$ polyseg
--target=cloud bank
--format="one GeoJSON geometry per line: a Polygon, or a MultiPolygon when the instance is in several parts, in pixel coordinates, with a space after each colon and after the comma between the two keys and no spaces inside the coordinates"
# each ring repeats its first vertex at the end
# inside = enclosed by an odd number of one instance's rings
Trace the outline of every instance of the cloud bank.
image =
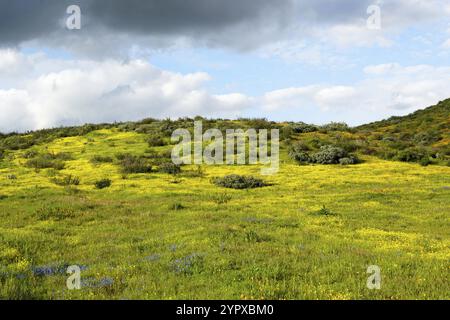
{"type": "Polygon", "coordinates": [[[195,73],[181,74],[158,69],[146,61],[135,59],[123,63],[112,59],[103,61],[81,60],[61,60],[50,58],[43,53],[28,56],[12,49],[0,50],[0,70],[9,70],[0,74],[0,84],[4,85],[0,92],[0,131],[5,132],[89,123],[138,120],[147,117],[176,117],[201,115],[215,117],[233,118],[246,115],[250,111],[260,113],[274,119],[287,110],[299,120],[314,121],[308,114],[309,107],[313,107],[325,115],[330,113],[342,120],[350,117],[357,123],[374,120],[387,114],[404,114],[420,107],[430,105],[447,96],[450,79],[450,69],[425,65],[404,67],[398,64],[388,64],[365,67],[366,78],[352,86],[332,85],[312,85],[279,89],[254,97],[237,92],[228,94],[211,94],[205,87],[211,76],[206,73],[195,73]]]}

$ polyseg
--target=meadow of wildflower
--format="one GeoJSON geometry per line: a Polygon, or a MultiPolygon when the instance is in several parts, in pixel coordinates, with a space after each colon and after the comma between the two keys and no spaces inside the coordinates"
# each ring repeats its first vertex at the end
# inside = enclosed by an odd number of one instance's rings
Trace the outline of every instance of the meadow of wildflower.
{"type": "Polygon", "coordinates": [[[269,176],[260,176],[260,165],[203,166],[187,165],[175,171],[159,171],[158,155],[167,155],[172,146],[161,143],[149,147],[148,135],[135,131],[127,131],[111,126],[8,151],[0,162],[0,298],[5,299],[449,299],[450,219],[450,167],[441,165],[423,166],[417,163],[387,161],[370,155],[359,154],[361,163],[354,165],[300,165],[289,157],[287,145],[282,143],[279,173],[269,176]],[[265,180],[265,186],[252,189],[229,189],[213,183],[213,178],[232,174],[252,176],[265,180]],[[81,270],[81,290],[68,290],[66,268],[77,264],[81,270]],[[372,291],[367,286],[367,267],[375,264],[381,268],[381,289],[372,291]],[[139,155],[152,160],[151,169],[128,155],[139,155]]]}

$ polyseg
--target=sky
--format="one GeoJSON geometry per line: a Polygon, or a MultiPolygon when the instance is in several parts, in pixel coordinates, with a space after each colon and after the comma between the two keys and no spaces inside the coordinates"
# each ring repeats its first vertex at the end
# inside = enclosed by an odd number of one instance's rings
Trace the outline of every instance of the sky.
{"type": "Polygon", "coordinates": [[[134,121],[149,117],[170,118],[201,116],[215,118],[253,117],[281,121],[299,121],[318,124],[343,121],[351,125],[357,125],[413,112],[450,97],[450,0],[140,0],[0,0],[0,132],[20,132],[60,126],[119,121],[134,121]],[[75,4],[80,10],[79,21],[77,11],[66,10],[75,4]]]}

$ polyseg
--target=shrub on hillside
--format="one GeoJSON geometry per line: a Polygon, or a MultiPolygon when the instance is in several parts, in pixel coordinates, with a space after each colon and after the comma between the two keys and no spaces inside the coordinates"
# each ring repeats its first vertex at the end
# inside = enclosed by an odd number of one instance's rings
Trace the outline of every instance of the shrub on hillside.
{"type": "Polygon", "coordinates": [[[421,166],[427,166],[431,164],[433,162],[428,158],[430,157],[425,157],[423,158],[419,161],[419,162],[421,166]]]}
{"type": "Polygon", "coordinates": [[[64,167],[64,161],[73,159],[72,155],[68,153],[46,153],[44,154],[37,154],[35,157],[28,160],[25,165],[32,168],[39,169],[52,168],[56,170],[62,170],[64,167]]]}
{"type": "Polygon", "coordinates": [[[213,178],[212,182],[216,185],[222,187],[236,189],[246,189],[263,187],[268,185],[262,180],[251,176],[244,176],[238,175],[232,174],[234,175],[229,175],[219,178],[213,178]]]}
{"type": "Polygon", "coordinates": [[[61,178],[53,178],[52,181],[56,184],[62,186],[68,186],[75,185],[75,186],[80,184],[80,180],[78,177],[70,175],[68,175],[61,178]]]}
{"type": "Polygon", "coordinates": [[[148,150],[147,150],[143,157],[147,158],[148,159],[171,159],[171,155],[172,151],[170,150],[171,149],[160,152],[155,151],[155,150],[150,149],[148,150]]]}
{"type": "Polygon", "coordinates": [[[342,122],[331,122],[331,123],[321,126],[320,129],[321,132],[336,131],[349,131],[350,129],[350,128],[346,123],[342,122]]]}
{"type": "Polygon", "coordinates": [[[56,170],[60,170],[64,169],[64,164],[65,163],[60,160],[56,160],[51,158],[44,155],[42,155],[31,159],[27,161],[25,165],[29,167],[37,169],[41,169],[52,168],[56,170]]]}
{"type": "Polygon", "coordinates": [[[339,163],[342,165],[351,165],[359,163],[359,159],[354,156],[349,156],[347,157],[346,157],[339,159],[339,163]]]}
{"type": "Polygon", "coordinates": [[[178,174],[182,171],[181,170],[180,166],[175,164],[171,162],[167,162],[159,165],[158,170],[158,172],[170,174],[178,174]]]}
{"type": "Polygon", "coordinates": [[[91,160],[91,163],[95,164],[104,163],[109,163],[113,162],[113,161],[112,157],[106,156],[95,155],[91,160]]]}
{"type": "Polygon", "coordinates": [[[150,136],[147,141],[148,145],[151,147],[157,147],[166,145],[165,141],[164,140],[161,136],[157,135],[153,135],[155,136],[150,136]]]}
{"type": "Polygon", "coordinates": [[[1,140],[0,142],[0,146],[4,149],[14,150],[25,149],[29,148],[29,147],[33,146],[34,142],[32,138],[30,137],[26,137],[18,135],[12,135],[1,140]]]}
{"type": "Polygon", "coordinates": [[[293,153],[292,150],[289,154],[291,157],[292,158],[300,163],[311,163],[312,161],[310,156],[307,152],[301,151],[293,153]]]}
{"type": "Polygon", "coordinates": [[[286,125],[288,126],[283,126],[280,130],[280,140],[285,141],[291,138],[291,137],[295,132],[292,126],[290,125],[286,125]]]}
{"type": "Polygon", "coordinates": [[[300,141],[293,144],[289,149],[288,155],[293,159],[301,163],[307,163],[311,162],[310,155],[306,152],[310,150],[310,149],[305,143],[300,141]]]}
{"type": "Polygon", "coordinates": [[[428,157],[428,155],[425,150],[411,148],[407,148],[409,149],[402,150],[398,152],[395,158],[396,160],[404,162],[418,162],[422,159],[428,157]]]}
{"type": "Polygon", "coordinates": [[[111,186],[112,182],[110,179],[103,179],[96,181],[94,184],[96,189],[102,189],[107,188],[111,186]]]}
{"type": "Polygon", "coordinates": [[[314,132],[318,130],[317,126],[308,124],[301,122],[297,123],[296,122],[293,126],[293,131],[296,133],[305,133],[314,132]]]}
{"type": "Polygon", "coordinates": [[[39,153],[35,150],[30,150],[26,151],[23,155],[23,158],[28,159],[30,159],[36,157],[38,154],[39,153]]]}
{"type": "Polygon", "coordinates": [[[343,149],[335,146],[327,145],[329,146],[322,146],[318,152],[314,153],[311,157],[311,158],[314,163],[323,164],[338,164],[340,159],[342,158],[346,158],[348,157],[348,153],[343,149]]]}
{"type": "Polygon", "coordinates": [[[126,155],[120,162],[121,167],[123,173],[129,173],[127,174],[138,173],[148,173],[152,171],[152,168],[150,164],[148,164],[147,160],[143,158],[135,156],[130,155],[126,155]]]}

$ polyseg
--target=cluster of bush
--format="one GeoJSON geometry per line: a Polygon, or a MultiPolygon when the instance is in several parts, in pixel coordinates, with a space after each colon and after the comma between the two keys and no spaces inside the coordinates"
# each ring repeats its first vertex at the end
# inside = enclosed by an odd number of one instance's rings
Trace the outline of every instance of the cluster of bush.
{"type": "Polygon", "coordinates": [[[151,135],[147,140],[148,145],[151,147],[157,147],[164,146],[166,145],[166,141],[164,139],[161,135],[151,135]]]}
{"type": "Polygon", "coordinates": [[[439,154],[438,156],[430,154],[426,149],[422,148],[407,148],[402,150],[389,150],[384,152],[381,156],[383,159],[390,160],[419,163],[424,166],[428,166],[432,163],[431,159],[439,157],[439,154]]]}
{"type": "Polygon", "coordinates": [[[113,162],[113,158],[108,156],[95,155],[91,160],[91,163],[96,164],[107,163],[111,163],[113,162]]]}
{"type": "Polygon", "coordinates": [[[227,188],[238,189],[243,189],[260,188],[269,185],[261,179],[250,176],[246,176],[231,174],[233,175],[229,175],[222,177],[217,177],[212,179],[212,183],[218,186],[227,188]]]}
{"type": "Polygon", "coordinates": [[[147,160],[141,157],[128,154],[126,155],[119,155],[118,158],[123,173],[127,174],[142,173],[149,173],[152,171],[152,167],[147,161],[147,160]]]}
{"type": "Polygon", "coordinates": [[[16,150],[27,149],[35,145],[52,142],[55,139],[68,137],[81,136],[93,131],[113,127],[115,124],[84,124],[86,125],[75,127],[65,127],[49,129],[44,129],[36,131],[30,131],[23,134],[16,133],[0,134],[0,150],[16,150]]]}
{"type": "Polygon", "coordinates": [[[315,152],[311,152],[308,146],[300,142],[291,146],[289,153],[290,157],[295,160],[302,164],[314,163],[317,164],[338,164],[347,165],[356,164],[360,162],[358,158],[354,155],[349,154],[346,150],[340,147],[329,145],[321,146],[319,151],[315,152]]]}
{"type": "Polygon", "coordinates": [[[102,189],[107,188],[111,186],[112,182],[110,179],[104,178],[106,179],[103,179],[99,180],[94,183],[95,188],[100,189],[102,189]]]}
{"type": "Polygon", "coordinates": [[[56,185],[68,187],[71,186],[76,186],[80,184],[80,179],[77,177],[72,175],[68,175],[60,178],[56,177],[52,179],[53,183],[57,184],[56,185]]]}
{"type": "Polygon", "coordinates": [[[322,133],[325,133],[333,131],[344,131],[342,132],[352,131],[352,130],[346,123],[340,122],[331,122],[331,123],[320,126],[311,124],[309,124],[302,122],[295,122],[297,123],[292,123],[288,126],[291,127],[293,132],[298,134],[303,133],[309,133],[318,131],[322,133]]]}
{"type": "Polygon", "coordinates": [[[52,168],[56,170],[63,170],[65,165],[64,161],[73,159],[69,153],[47,153],[41,154],[37,153],[33,153],[27,156],[32,157],[27,161],[25,165],[32,168],[37,169],[41,169],[52,168]]]}
{"type": "Polygon", "coordinates": [[[158,172],[176,175],[177,174],[181,173],[181,169],[180,165],[177,165],[170,161],[170,159],[162,158],[163,155],[151,154],[149,155],[139,156],[128,154],[118,154],[116,156],[122,169],[122,173],[127,174],[158,172]],[[163,161],[157,163],[155,170],[150,160],[153,156],[163,161]]]}

